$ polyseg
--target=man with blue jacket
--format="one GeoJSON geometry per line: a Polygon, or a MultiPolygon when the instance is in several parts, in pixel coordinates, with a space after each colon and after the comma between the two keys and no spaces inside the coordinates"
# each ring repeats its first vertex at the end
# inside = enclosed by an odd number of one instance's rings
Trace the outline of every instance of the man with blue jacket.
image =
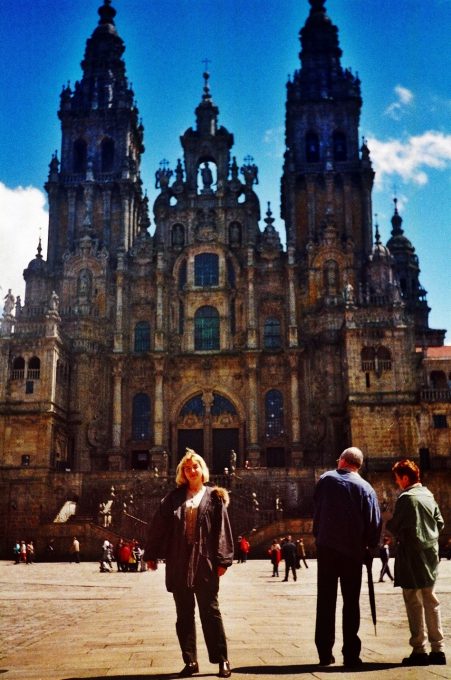
{"type": "Polygon", "coordinates": [[[363,462],[363,455],[359,448],[352,447],[343,451],[337,462],[337,469],[326,472],[320,478],[315,488],[313,533],[316,539],[318,568],[315,642],[319,656],[320,665],[326,666],[336,662],[332,652],[335,639],[335,617],[338,581],[340,580],[343,603],[343,652],[344,665],[349,668],[356,668],[363,664],[360,658],[361,642],[358,634],[360,623],[360,611],[359,604],[363,565],[366,549],[378,546],[381,524],[380,509],[374,489],[358,475],[363,462]]]}

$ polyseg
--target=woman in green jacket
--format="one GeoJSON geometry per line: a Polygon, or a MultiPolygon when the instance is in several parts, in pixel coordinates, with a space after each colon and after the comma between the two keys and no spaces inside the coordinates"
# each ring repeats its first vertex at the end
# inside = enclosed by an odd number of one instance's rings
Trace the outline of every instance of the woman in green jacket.
{"type": "Polygon", "coordinates": [[[395,464],[392,469],[397,484],[402,491],[397,500],[392,519],[387,522],[387,529],[397,538],[397,553],[395,561],[395,585],[402,588],[411,634],[410,643],[413,649],[411,655],[403,659],[403,665],[414,666],[446,664],[440,613],[440,603],[434,591],[435,582],[438,574],[439,556],[438,536],[445,523],[432,493],[420,483],[420,472],[418,466],[412,461],[405,459],[395,464]],[[428,637],[431,644],[431,652],[427,655],[426,646],[428,637]]]}

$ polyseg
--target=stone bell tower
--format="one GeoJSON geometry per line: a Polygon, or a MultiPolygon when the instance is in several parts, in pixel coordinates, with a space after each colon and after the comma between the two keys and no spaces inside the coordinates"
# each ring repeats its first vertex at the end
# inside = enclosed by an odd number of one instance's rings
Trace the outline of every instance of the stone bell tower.
{"type": "Polygon", "coordinates": [[[72,88],[69,84],[62,89],[59,116],[62,128],[61,161],[54,155],[50,164],[50,171],[46,187],[49,197],[48,267],[56,273],[65,252],[72,252],[82,239],[90,238],[114,256],[120,248],[129,249],[138,233],[142,209],[142,196],[140,174],[140,160],[143,150],[143,127],[139,121],[134,95],[126,76],[125,65],[122,57],[125,47],[116,29],[114,19],[116,11],[111,5],[111,0],[105,0],[98,12],[100,17],[98,25],[87,42],[84,58],[81,64],[83,72],[81,79],[72,88]]]}

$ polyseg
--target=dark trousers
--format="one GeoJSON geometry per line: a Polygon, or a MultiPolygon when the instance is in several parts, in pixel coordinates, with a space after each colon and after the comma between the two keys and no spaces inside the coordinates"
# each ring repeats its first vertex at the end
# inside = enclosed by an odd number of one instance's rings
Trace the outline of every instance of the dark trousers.
{"type": "Polygon", "coordinates": [[[318,567],[317,578],[317,603],[315,641],[320,659],[326,659],[331,656],[335,638],[335,617],[338,583],[339,579],[343,601],[342,621],[343,633],[343,644],[342,651],[345,662],[350,662],[360,657],[361,642],[358,633],[360,622],[360,614],[359,603],[362,575],[362,563],[360,559],[354,560],[348,556],[333,549],[322,546],[317,546],[318,567]]]}
{"type": "Polygon", "coordinates": [[[285,580],[288,580],[288,578],[290,570],[291,570],[293,577],[295,581],[297,580],[297,576],[296,571],[295,564],[286,560],[285,561],[285,580]]]}
{"type": "Polygon", "coordinates": [[[187,588],[177,588],[173,593],[177,613],[176,630],[184,662],[189,663],[197,660],[197,654],[195,620],[195,598],[197,601],[204,637],[211,663],[219,663],[228,659],[226,638],[218,602],[218,595],[219,581],[212,583],[204,583],[191,589],[187,588]]]}

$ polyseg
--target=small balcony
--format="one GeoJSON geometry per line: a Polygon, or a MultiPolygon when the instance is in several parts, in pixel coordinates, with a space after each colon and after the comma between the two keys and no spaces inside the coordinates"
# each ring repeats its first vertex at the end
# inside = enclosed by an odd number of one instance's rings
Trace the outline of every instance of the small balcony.
{"type": "Polygon", "coordinates": [[[421,400],[431,403],[434,402],[451,402],[451,389],[443,389],[445,388],[438,389],[432,388],[428,388],[421,391],[421,400]]]}

